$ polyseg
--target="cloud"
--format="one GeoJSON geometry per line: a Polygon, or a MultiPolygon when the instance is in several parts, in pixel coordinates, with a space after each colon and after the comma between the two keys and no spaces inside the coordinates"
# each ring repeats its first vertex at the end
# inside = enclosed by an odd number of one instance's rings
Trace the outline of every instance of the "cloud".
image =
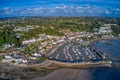
{"type": "Polygon", "coordinates": [[[120,0],[22,0],[18,2],[18,0],[0,0],[0,3],[2,3],[0,6],[0,17],[9,16],[33,16],[31,15],[37,16],[48,15],[46,16],[52,15],[52,16],[56,15],[60,16],[58,15],[67,16],[84,16],[82,15],[87,16],[112,16],[112,17],[116,16],[120,17],[120,0]]]}
{"type": "Polygon", "coordinates": [[[17,8],[19,9],[4,8],[0,9],[0,16],[4,16],[2,17],[7,16],[32,16],[32,15],[36,16],[40,16],[44,15],[45,17],[45,15],[49,16],[53,15],[52,16],[56,15],[61,16],[61,15],[64,16],[74,16],[72,15],[77,16],[84,16],[82,15],[87,16],[92,16],[90,15],[95,16],[107,16],[105,15],[113,17],[115,16],[120,17],[120,8],[106,8],[100,7],[93,5],[77,6],[73,6],[63,5],[63,4],[58,6],[47,8],[48,7],[43,7],[27,8],[17,8]]]}
{"type": "Polygon", "coordinates": [[[6,7],[0,10],[1,15],[2,13],[5,14],[9,14],[14,10],[6,7]]]}

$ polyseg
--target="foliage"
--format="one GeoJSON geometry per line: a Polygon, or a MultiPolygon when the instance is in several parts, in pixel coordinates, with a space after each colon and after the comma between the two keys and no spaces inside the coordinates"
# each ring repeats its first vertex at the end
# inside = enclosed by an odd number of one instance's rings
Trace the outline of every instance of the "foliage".
{"type": "MultiPolygon", "coordinates": [[[[16,18],[6,19],[8,18],[1,20],[0,27],[0,46],[1,46],[5,43],[13,43],[17,46],[21,45],[22,44],[22,40],[25,39],[29,39],[33,37],[36,38],[40,37],[37,35],[39,34],[43,34],[52,35],[57,36],[55,35],[60,36],[64,34],[60,32],[62,31],[60,30],[70,30],[74,32],[78,31],[82,31],[93,32],[94,27],[95,28],[98,28],[104,24],[110,23],[113,24],[120,24],[120,19],[111,18],[97,17],[29,17],[25,18],[16,18]],[[22,32],[17,31],[19,32],[14,32],[13,29],[16,28],[24,27],[24,28],[28,25],[29,25],[35,28],[28,31],[22,32]],[[22,34],[24,34],[19,37],[21,38],[16,38],[16,33],[22,34]],[[39,27],[36,27],[37,26],[39,27]]],[[[117,26],[112,26],[113,34],[116,35],[120,34],[120,27],[119,25],[117,26]]]]}

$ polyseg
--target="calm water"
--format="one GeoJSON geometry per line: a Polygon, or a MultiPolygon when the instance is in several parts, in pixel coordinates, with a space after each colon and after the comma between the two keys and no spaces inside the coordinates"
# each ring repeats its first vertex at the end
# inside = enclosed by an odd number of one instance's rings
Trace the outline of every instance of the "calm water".
{"type": "Polygon", "coordinates": [[[111,40],[106,40],[96,41],[93,43],[96,48],[105,53],[106,53],[106,54],[109,58],[119,60],[120,62],[120,39],[115,39],[111,40]]]}

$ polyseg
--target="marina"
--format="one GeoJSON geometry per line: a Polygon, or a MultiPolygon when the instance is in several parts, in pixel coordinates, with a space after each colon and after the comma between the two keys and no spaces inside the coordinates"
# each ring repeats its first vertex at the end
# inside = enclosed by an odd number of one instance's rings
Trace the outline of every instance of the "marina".
{"type": "Polygon", "coordinates": [[[64,43],[55,50],[55,51],[50,54],[48,59],[51,60],[52,60],[68,63],[79,63],[86,62],[84,63],[93,62],[104,61],[104,59],[99,56],[99,55],[94,52],[89,49],[91,48],[75,43],[70,42],[66,42],[64,43]]]}

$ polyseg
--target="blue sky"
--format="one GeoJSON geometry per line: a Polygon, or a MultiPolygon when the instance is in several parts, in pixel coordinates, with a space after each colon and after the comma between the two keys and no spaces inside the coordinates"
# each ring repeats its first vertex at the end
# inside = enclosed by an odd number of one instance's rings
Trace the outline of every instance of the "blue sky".
{"type": "Polygon", "coordinates": [[[24,16],[101,16],[116,17],[120,17],[120,0],[0,0],[0,17],[7,17],[24,16]]]}

